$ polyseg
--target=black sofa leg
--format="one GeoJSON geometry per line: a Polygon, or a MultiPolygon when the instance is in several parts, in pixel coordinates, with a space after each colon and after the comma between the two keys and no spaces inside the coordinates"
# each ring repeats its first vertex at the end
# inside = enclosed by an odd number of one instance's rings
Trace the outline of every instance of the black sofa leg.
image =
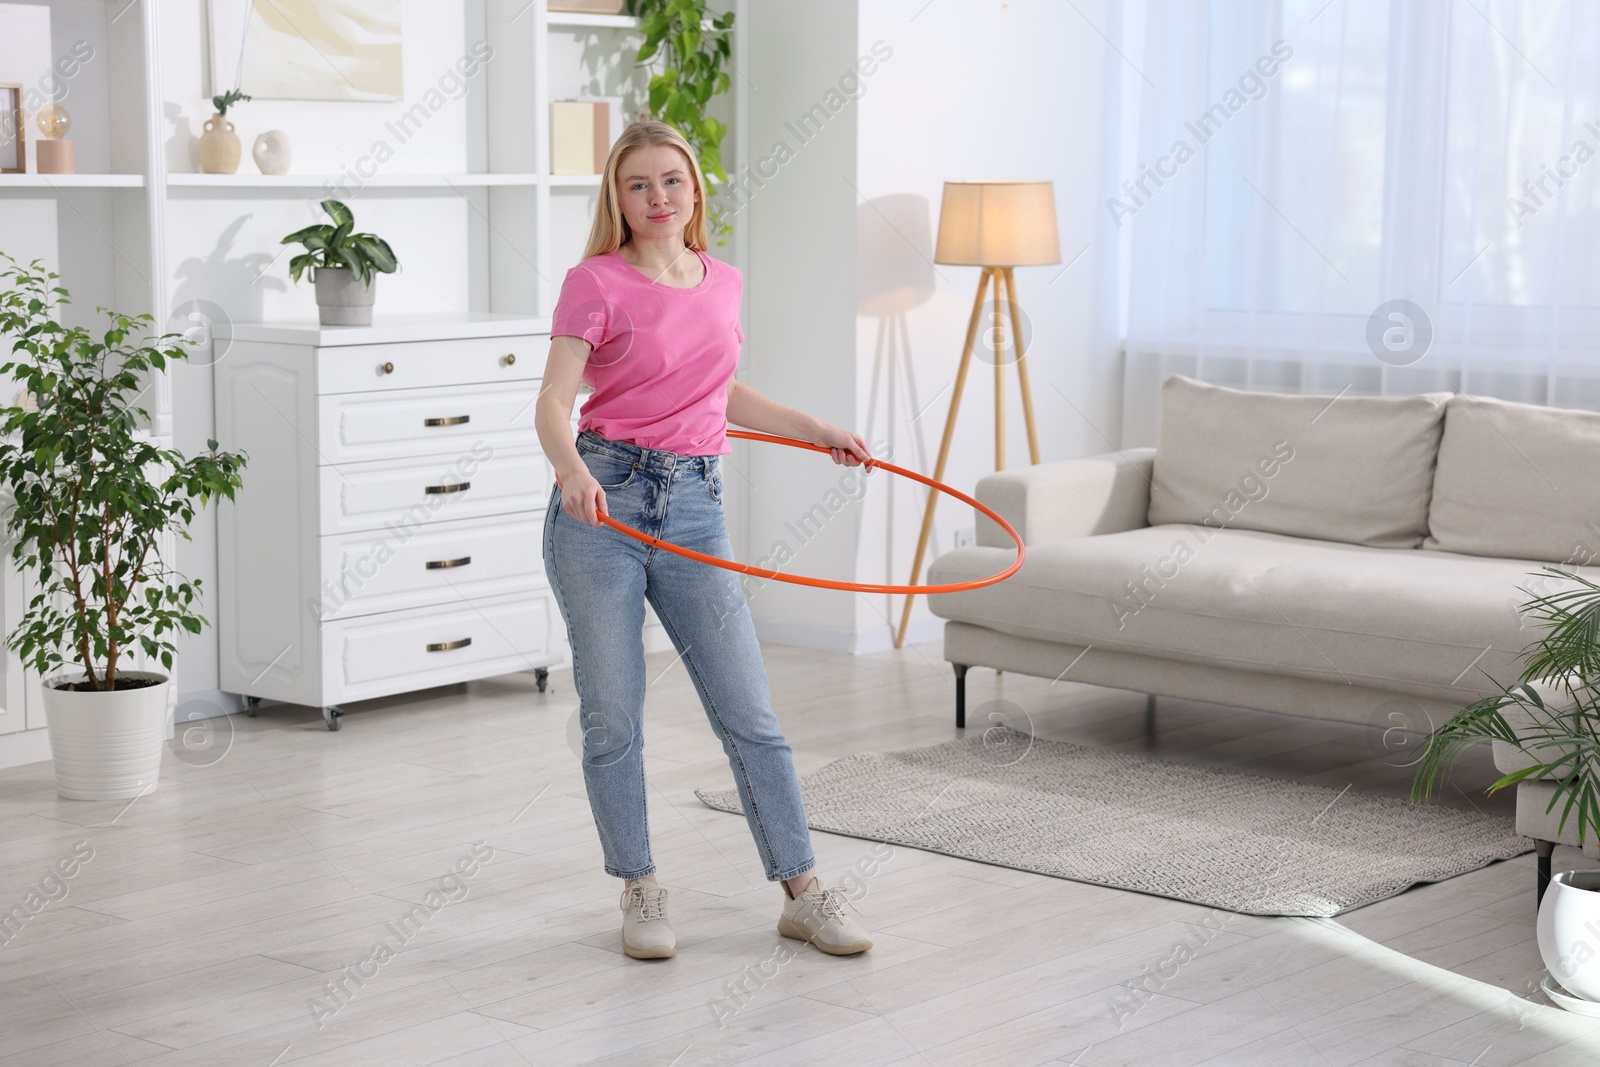
{"type": "Polygon", "coordinates": [[[1152,745],[1155,739],[1157,698],[1155,694],[1147,694],[1145,721],[1145,742],[1152,745]]]}
{"type": "Polygon", "coordinates": [[[966,712],[965,703],[965,681],[968,665],[962,664],[953,664],[955,675],[955,724],[957,729],[964,729],[966,712]]]}
{"type": "Polygon", "coordinates": [[[1550,882],[1552,858],[1555,842],[1536,839],[1537,867],[1536,898],[1536,907],[1541,903],[1550,882]]]}

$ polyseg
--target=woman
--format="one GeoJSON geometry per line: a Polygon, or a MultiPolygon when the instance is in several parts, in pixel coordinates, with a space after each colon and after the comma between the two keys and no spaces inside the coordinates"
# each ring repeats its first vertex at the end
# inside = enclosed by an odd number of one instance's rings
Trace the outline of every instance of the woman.
{"type": "Polygon", "coordinates": [[[567,272],[552,320],[552,343],[537,404],[536,429],[557,477],[544,527],[544,560],[568,633],[582,724],[584,779],[609,874],[626,880],[621,898],[623,951],[635,958],[672,957],[676,946],[650,850],[642,744],[645,671],[641,634],[647,599],[679,653],[734,772],[745,815],[769,881],[782,881],[786,896],[778,931],[840,956],[870,949],[867,933],[845,914],[843,894],[818,879],[797,774],[774,712],[750,613],[734,573],[645,545],[601,524],[600,514],[674,544],[731,559],[722,513],[720,455],[728,453],[727,422],[829,447],[834,461],[851,467],[871,458],[861,437],[771,400],[733,378],[743,334],[738,321],[743,280],[739,270],[707,256],[702,175],[692,148],[672,126],[653,121],[632,123],[615,143],[603,173],[597,211],[583,260],[567,272]],[[574,441],[569,419],[581,379],[593,386],[574,441]]]}

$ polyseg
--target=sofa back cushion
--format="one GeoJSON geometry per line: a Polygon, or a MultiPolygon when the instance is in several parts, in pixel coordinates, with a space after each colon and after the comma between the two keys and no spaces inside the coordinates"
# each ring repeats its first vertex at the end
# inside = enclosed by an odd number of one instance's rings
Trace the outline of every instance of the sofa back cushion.
{"type": "Polygon", "coordinates": [[[1429,516],[1430,534],[1423,547],[1467,554],[1587,565],[1600,553],[1600,413],[1519,404],[1486,397],[1458,395],[1449,400],[1429,516]]]}
{"type": "Polygon", "coordinates": [[[1404,397],[1296,396],[1238,391],[1175,375],[1164,380],[1148,522],[1152,524],[1179,523],[1252,530],[1384,548],[1418,548],[1428,533],[1429,501],[1448,392],[1404,397]]]}

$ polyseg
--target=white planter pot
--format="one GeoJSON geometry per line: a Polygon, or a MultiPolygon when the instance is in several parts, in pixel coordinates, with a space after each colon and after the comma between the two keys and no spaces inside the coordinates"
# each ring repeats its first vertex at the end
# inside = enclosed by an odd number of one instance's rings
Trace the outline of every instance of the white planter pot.
{"type": "Polygon", "coordinates": [[[43,681],[44,704],[59,796],[76,800],[107,800],[132,798],[157,787],[168,711],[169,676],[156,672],[127,670],[117,672],[120,678],[157,679],[159,683],[132,689],[103,691],[78,691],[55,688],[61,682],[85,680],[82,672],[54,676],[43,681]]]}
{"type": "Polygon", "coordinates": [[[324,325],[371,325],[377,275],[373,273],[366,282],[359,280],[348,267],[333,268],[315,267],[313,273],[320,322],[324,325]]]}
{"type": "Polygon", "coordinates": [[[1543,961],[1553,977],[1571,994],[1589,1001],[1600,1002],[1600,870],[1561,871],[1553,876],[1540,906],[1537,921],[1537,939],[1543,961]]]}

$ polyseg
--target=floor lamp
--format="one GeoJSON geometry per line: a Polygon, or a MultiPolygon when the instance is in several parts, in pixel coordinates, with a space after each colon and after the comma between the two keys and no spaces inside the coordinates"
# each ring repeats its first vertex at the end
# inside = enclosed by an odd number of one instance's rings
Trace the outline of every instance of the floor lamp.
{"type": "MultiPolygon", "coordinates": [[[[1002,282],[1006,292],[1011,342],[1014,347],[1031,462],[1040,461],[1023,346],[1024,342],[1013,272],[1015,266],[1051,264],[1061,262],[1051,181],[996,180],[944,183],[935,259],[938,264],[981,266],[981,271],[933,477],[941,482],[988,287],[993,286],[993,322],[990,332],[994,349],[995,470],[1004,469],[1004,400],[1003,377],[1006,334],[1000,311],[1002,282]]],[[[938,492],[929,492],[909,584],[916,585],[929,539],[938,492]]],[[[907,595],[894,647],[902,647],[915,594],[907,595]]]]}

